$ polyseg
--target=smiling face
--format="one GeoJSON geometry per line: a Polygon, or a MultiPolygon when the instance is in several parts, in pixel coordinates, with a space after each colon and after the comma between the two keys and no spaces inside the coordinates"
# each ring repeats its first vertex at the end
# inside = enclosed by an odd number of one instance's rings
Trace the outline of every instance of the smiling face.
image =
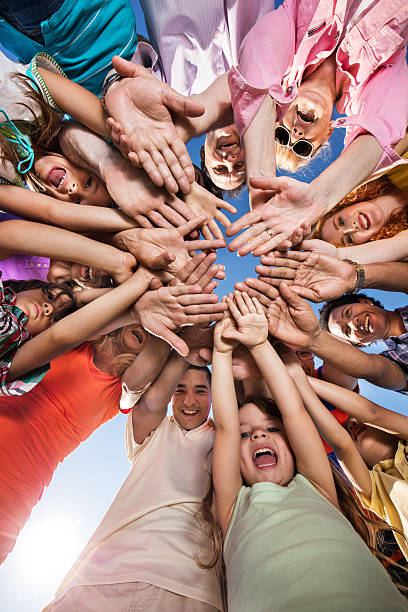
{"type": "Polygon", "coordinates": [[[34,164],[35,173],[43,182],[46,186],[48,195],[64,201],[82,204],[104,206],[108,206],[112,205],[112,200],[108,192],[102,182],[93,175],[86,171],[70,163],[65,157],[58,155],[45,155],[36,160],[34,164]]]}
{"type": "Polygon", "coordinates": [[[173,416],[181,427],[186,430],[192,430],[198,427],[207,420],[211,405],[211,388],[209,380],[205,370],[197,370],[190,367],[179,383],[172,397],[172,402],[173,416]]]}
{"type": "Polygon", "coordinates": [[[386,207],[382,205],[388,196],[383,197],[357,203],[343,208],[327,218],[321,226],[320,234],[322,239],[336,246],[346,246],[362,244],[367,242],[380,231],[390,218],[386,207]]]}
{"type": "Polygon", "coordinates": [[[101,270],[80,264],[61,260],[52,259],[50,262],[49,272],[47,277],[48,281],[57,283],[68,282],[73,280],[78,282],[79,285],[88,288],[112,287],[111,277],[101,270]]]}
{"type": "Polygon", "coordinates": [[[32,336],[34,336],[45,330],[53,324],[56,317],[66,308],[71,306],[72,302],[71,298],[60,290],[57,289],[53,290],[52,297],[47,297],[41,289],[30,289],[30,290],[19,292],[16,297],[15,305],[26,314],[27,318],[26,328],[30,331],[32,336]]]}
{"type": "Polygon", "coordinates": [[[275,417],[270,417],[263,412],[252,402],[241,407],[239,411],[241,442],[241,473],[244,481],[249,485],[259,482],[271,482],[284,486],[291,481],[295,473],[295,461],[284,430],[281,420],[275,417]]]}
{"type": "Polygon", "coordinates": [[[363,424],[353,417],[349,417],[343,426],[347,430],[363,460],[370,469],[379,462],[386,459],[392,458],[395,454],[398,442],[397,437],[392,434],[370,426],[363,424]]]}
{"type": "Polygon", "coordinates": [[[375,341],[389,338],[390,334],[390,321],[389,312],[382,308],[374,305],[368,300],[364,300],[360,302],[348,304],[334,308],[331,312],[328,321],[328,326],[330,333],[355,343],[368,344],[375,341]]]}
{"type": "Polygon", "coordinates": [[[241,145],[238,131],[235,125],[222,128],[207,133],[205,141],[205,165],[212,182],[221,189],[226,190],[232,190],[243,184],[245,180],[245,161],[244,152],[241,145]]]}
{"type": "Polygon", "coordinates": [[[130,353],[138,355],[150,338],[150,334],[137,324],[134,324],[123,327],[120,334],[120,338],[118,348],[119,353],[130,353]]]}

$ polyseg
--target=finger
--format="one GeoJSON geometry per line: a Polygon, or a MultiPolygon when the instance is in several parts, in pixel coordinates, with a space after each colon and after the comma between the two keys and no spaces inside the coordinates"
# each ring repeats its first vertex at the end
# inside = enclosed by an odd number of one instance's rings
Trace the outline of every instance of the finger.
{"type": "MultiPolygon", "coordinates": [[[[216,313],[223,313],[227,308],[226,304],[220,302],[215,304],[203,304],[191,305],[184,308],[184,313],[190,316],[191,315],[210,314],[212,315],[216,313]]],[[[205,297],[211,297],[215,294],[201,294],[205,297]]]]}
{"type": "Polygon", "coordinates": [[[253,255],[258,257],[259,256],[265,255],[269,253],[274,249],[279,247],[279,248],[283,247],[283,250],[286,250],[285,241],[285,234],[277,232],[272,238],[268,233],[268,240],[263,244],[259,247],[253,250],[253,255]]]}
{"type": "Polygon", "coordinates": [[[112,57],[112,63],[114,68],[122,77],[131,78],[135,76],[145,75],[146,70],[147,69],[143,68],[143,72],[140,70],[141,66],[125,59],[120,56],[116,55],[112,57]]]}
{"type": "Polygon", "coordinates": [[[162,270],[168,267],[168,265],[176,259],[175,254],[169,251],[166,251],[154,257],[149,261],[149,268],[153,270],[162,270]]]}
{"type": "Polygon", "coordinates": [[[242,292],[244,293],[241,293],[243,299],[246,305],[249,312],[254,313],[256,312],[256,309],[251,299],[246,292],[242,292]]]}
{"type": "Polygon", "coordinates": [[[210,219],[208,222],[208,226],[210,230],[213,234],[215,239],[223,239],[223,235],[222,231],[219,227],[215,219],[210,219]]]}
{"type": "MultiPolygon", "coordinates": [[[[258,278],[259,280],[268,284],[274,287],[279,287],[279,286],[283,280],[283,279],[271,278],[266,276],[259,275],[258,278]]],[[[285,281],[291,284],[294,282],[289,279],[284,279],[285,281]]]]}
{"type": "Polygon", "coordinates": [[[266,296],[270,300],[274,300],[279,296],[279,292],[276,288],[265,282],[258,279],[250,278],[245,279],[245,284],[252,289],[253,289],[266,296]]]}
{"type": "Polygon", "coordinates": [[[228,227],[231,225],[231,221],[226,217],[226,215],[221,212],[222,211],[217,210],[214,216],[215,219],[221,223],[224,227],[228,227]]]}
{"type": "Polygon", "coordinates": [[[201,226],[200,230],[203,236],[206,240],[211,240],[215,239],[208,226],[208,224],[205,224],[201,226]]]}
{"type": "Polygon", "coordinates": [[[229,226],[226,231],[226,236],[232,236],[245,228],[258,222],[262,220],[261,212],[253,212],[247,213],[240,218],[229,226]]]}
{"type": "Polygon", "coordinates": [[[176,196],[169,194],[166,198],[166,204],[173,208],[175,210],[187,221],[197,218],[195,214],[187,204],[182,200],[176,196]]]}
{"type": "Polygon", "coordinates": [[[229,212],[234,213],[234,214],[238,212],[236,207],[234,206],[230,203],[219,198],[217,200],[217,208],[222,208],[228,211],[229,212]]]}
{"type": "Polygon", "coordinates": [[[216,240],[204,240],[186,241],[185,245],[188,251],[190,252],[194,250],[214,250],[225,247],[226,243],[224,239],[218,239],[216,240]]]}
{"type": "Polygon", "coordinates": [[[175,297],[183,296],[189,294],[196,294],[201,293],[201,289],[202,288],[197,285],[188,285],[184,284],[178,286],[171,289],[171,295],[175,297]]]}
{"type": "Polygon", "coordinates": [[[133,151],[129,151],[128,156],[129,161],[135,166],[139,168],[142,168],[142,165],[140,161],[139,156],[133,151]]]}
{"type": "Polygon", "coordinates": [[[174,155],[165,139],[160,138],[150,146],[149,152],[154,164],[161,175],[166,189],[172,194],[177,193],[179,187],[171,172],[170,168],[166,160],[167,157],[174,158],[174,155]]]}
{"type": "Polygon", "coordinates": [[[209,323],[220,320],[224,317],[224,310],[219,312],[205,313],[199,314],[185,315],[186,322],[180,326],[183,327],[189,325],[198,325],[204,323],[208,324],[209,323]]]}
{"type": "Polygon", "coordinates": [[[213,276],[207,276],[209,272],[212,267],[212,265],[216,258],[216,254],[210,254],[200,261],[195,267],[190,274],[187,280],[186,279],[187,284],[196,284],[201,286],[201,287],[205,286],[211,280],[216,271],[216,269],[213,270],[213,276]],[[201,280],[206,277],[207,277],[203,286],[201,280]]]}
{"type": "MultiPolygon", "coordinates": [[[[258,253],[261,249],[265,253],[267,253],[274,249],[278,247],[281,242],[285,237],[282,233],[277,233],[274,237],[270,239],[261,247],[256,249],[258,253]]],[[[247,255],[252,249],[245,245],[238,250],[238,255],[243,256],[247,255]]]]}
{"type": "Polygon", "coordinates": [[[168,229],[173,227],[160,213],[154,210],[152,210],[145,214],[154,225],[156,227],[162,228],[166,228],[168,229]]]}
{"type": "Polygon", "coordinates": [[[234,290],[234,296],[235,302],[240,311],[242,315],[248,314],[249,311],[246,304],[243,299],[242,293],[236,290],[235,292],[234,290]]]}
{"type": "MultiPolygon", "coordinates": [[[[206,257],[205,253],[201,253],[196,255],[185,265],[177,272],[176,276],[182,283],[186,283],[194,271],[201,263],[206,257]]],[[[192,282],[187,284],[193,284],[192,282]]]]}
{"type": "Polygon", "coordinates": [[[266,265],[277,266],[296,269],[299,268],[299,264],[305,261],[309,257],[309,253],[307,253],[296,251],[289,251],[284,254],[277,252],[261,257],[261,263],[266,265]]]}
{"type": "Polygon", "coordinates": [[[199,215],[201,216],[195,217],[182,225],[178,228],[178,233],[183,237],[184,237],[189,234],[195,229],[199,228],[202,224],[206,222],[207,218],[207,215],[199,215]]]}
{"type": "Polygon", "coordinates": [[[157,211],[165,218],[168,220],[171,225],[177,228],[185,224],[185,219],[176,211],[165,203],[160,203],[157,207],[157,211]]]}
{"type": "MultiPolygon", "coordinates": [[[[169,143],[168,142],[169,146],[162,149],[162,153],[168,167],[175,181],[180,189],[182,193],[186,194],[190,192],[191,188],[190,182],[186,174],[184,169],[181,165],[178,158],[174,152],[174,143],[169,143]],[[169,147],[173,147],[173,149],[169,147]]],[[[187,150],[183,142],[179,138],[174,140],[178,140],[184,149],[186,155],[188,155],[187,150]]],[[[175,146],[176,150],[177,150],[177,145],[175,146]]]]}
{"type": "MultiPolygon", "coordinates": [[[[231,242],[228,247],[229,251],[235,251],[242,248],[248,241],[252,240],[257,237],[265,231],[266,227],[265,223],[262,221],[257,223],[246,230],[231,242]]],[[[229,228],[227,228],[225,234],[229,235],[229,228]]]]}
{"type": "Polygon", "coordinates": [[[158,187],[163,187],[164,181],[162,176],[153,159],[148,151],[140,149],[137,152],[139,158],[139,162],[153,183],[158,187]]]}
{"type": "Polygon", "coordinates": [[[214,291],[214,290],[218,285],[218,283],[214,280],[210,282],[205,286],[203,288],[203,293],[210,293],[214,291]]]}
{"type": "Polygon", "coordinates": [[[162,96],[162,100],[166,107],[178,114],[183,116],[196,117],[201,116],[205,111],[204,105],[199,102],[194,98],[185,96],[179,93],[166,84],[163,84],[162,96]]]}
{"type": "Polygon", "coordinates": [[[219,269],[214,277],[219,280],[224,280],[226,277],[225,270],[224,272],[225,267],[223,266],[222,265],[222,269],[219,269]]]}
{"type": "Polygon", "coordinates": [[[256,189],[268,190],[271,191],[278,192],[286,188],[288,183],[285,177],[253,177],[249,179],[250,186],[256,189]]]}
{"type": "Polygon", "coordinates": [[[281,295],[288,304],[290,306],[295,309],[302,307],[304,302],[302,298],[290,288],[288,284],[284,282],[282,282],[279,287],[279,291],[281,295]]]}
{"type": "Polygon", "coordinates": [[[195,171],[192,162],[185,145],[181,139],[177,138],[174,142],[171,143],[171,147],[181,166],[186,175],[189,182],[189,190],[183,193],[189,193],[191,189],[190,185],[195,181],[195,171]]]}
{"type": "Polygon", "coordinates": [[[218,297],[214,294],[210,295],[202,293],[201,286],[200,288],[200,293],[195,293],[183,295],[179,296],[177,301],[183,308],[187,308],[190,306],[202,306],[210,304],[211,305],[218,303],[218,297]]]}
{"type": "Polygon", "coordinates": [[[258,275],[261,275],[272,278],[285,279],[291,280],[295,278],[296,274],[296,270],[294,269],[283,267],[273,267],[261,265],[258,265],[254,268],[258,275]]]}
{"type": "Polygon", "coordinates": [[[233,299],[229,296],[226,299],[229,311],[236,322],[242,317],[241,313],[233,299]]]}
{"type": "Polygon", "coordinates": [[[156,290],[163,286],[163,284],[160,279],[156,278],[152,278],[149,285],[149,289],[152,290],[156,290]]]}
{"type": "Polygon", "coordinates": [[[255,297],[252,298],[253,303],[255,306],[256,311],[258,315],[262,315],[263,313],[263,309],[261,304],[257,298],[255,297]]]}
{"type": "Polygon", "coordinates": [[[143,215],[137,215],[135,218],[135,220],[141,228],[144,228],[149,229],[154,227],[152,223],[143,215]]]}

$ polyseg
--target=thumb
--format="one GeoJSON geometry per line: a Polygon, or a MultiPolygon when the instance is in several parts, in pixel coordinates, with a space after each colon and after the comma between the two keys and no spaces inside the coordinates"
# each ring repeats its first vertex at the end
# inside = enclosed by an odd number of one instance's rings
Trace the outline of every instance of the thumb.
{"type": "Polygon", "coordinates": [[[145,327],[145,330],[157,337],[165,341],[178,353],[183,357],[185,357],[189,354],[189,350],[188,346],[185,341],[170,330],[163,324],[158,322],[153,328],[145,327]]]}
{"type": "Polygon", "coordinates": [[[164,251],[150,260],[149,261],[149,268],[153,270],[163,270],[171,263],[177,258],[174,253],[170,251],[164,251]]]}
{"type": "Polygon", "coordinates": [[[251,187],[257,189],[273,191],[278,192],[286,188],[287,182],[285,177],[250,177],[250,183],[251,187]]]}
{"type": "Polygon", "coordinates": [[[185,96],[177,92],[169,86],[167,85],[163,89],[163,94],[162,99],[165,106],[180,115],[195,117],[203,115],[205,108],[201,103],[197,101],[192,97],[185,96]]]}
{"type": "Polygon", "coordinates": [[[293,308],[297,309],[303,306],[304,301],[298,294],[293,291],[289,285],[285,282],[281,282],[279,286],[279,290],[282,296],[289,306],[293,307],[293,308]]]}
{"type": "Polygon", "coordinates": [[[211,349],[205,348],[203,348],[199,350],[199,356],[205,361],[209,363],[211,363],[212,357],[212,353],[211,349]]]}
{"type": "Polygon", "coordinates": [[[146,70],[144,67],[127,60],[120,56],[115,55],[112,59],[112,63],[114,68],[119,75],[125,78],[130,78],[138,76],[146,76],[146,70]]]}

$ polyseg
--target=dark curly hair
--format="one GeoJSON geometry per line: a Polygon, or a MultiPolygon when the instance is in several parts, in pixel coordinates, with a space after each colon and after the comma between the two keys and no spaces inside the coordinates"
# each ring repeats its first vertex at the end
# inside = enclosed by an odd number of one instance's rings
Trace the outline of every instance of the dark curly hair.
{"type": "Polygon", "coordinates": [[[320,315],[319,323],[321,328],[329,332],[328,322],[330,315],[334,308],[348,304],[359,303],[366,299],[370,300],[374,306],[384,309],[383,305],[380,301],[365,294],[361,293],[357,295],[351,294],[345,294],[338,298],[327,301],[319,311],[320,315]]]}
{"type": "Polygon", "coordinates": [[[56,299],[57,295],[67,295],[70,299],[70,304],[63,308],[59,314],[55,316],[55,322],[70,314],[76,310],[76,302],[75,302],[73,289],[67,283],[60,283],[46,282],[39,279],[18,280],[10,279],[3,282],[4,289],[10,289],[16,293],[18,293],[34,289],[40,289],[46,298],[52,302],[56,299]]]}

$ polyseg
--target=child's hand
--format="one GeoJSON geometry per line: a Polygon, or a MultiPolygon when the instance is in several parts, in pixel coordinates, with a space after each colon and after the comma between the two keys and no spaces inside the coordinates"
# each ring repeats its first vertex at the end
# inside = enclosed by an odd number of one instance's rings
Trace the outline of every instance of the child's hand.
{"type": "Polygon", "coordinates": [[[268,336],[268,327],[267,320],[260,302],[255,298],[250,298],[246,292],[235,291],[233,300],[231,294],[227,299],[227,303],[230,311],[239,329],[232,328],[226,331],[223,337],[236,340],[250,349],[265,342],[268,336]]]}
{"type": "MultiPolygon", "coordinates": [[[[238,341],[235,341],[227,337],[227,334],[231,331],[235,330],[234,322],[231,317],[229,312],[227,310],[224,314],[224,318],[217,322],[214,328],[214,332],[213,341],[214,350],[220,353],[225,353],[232,352],[234,348],[238,345],[238,341]]],[[[222,301],[225,303],[227,299],[224,297],[222,301]]]]}

